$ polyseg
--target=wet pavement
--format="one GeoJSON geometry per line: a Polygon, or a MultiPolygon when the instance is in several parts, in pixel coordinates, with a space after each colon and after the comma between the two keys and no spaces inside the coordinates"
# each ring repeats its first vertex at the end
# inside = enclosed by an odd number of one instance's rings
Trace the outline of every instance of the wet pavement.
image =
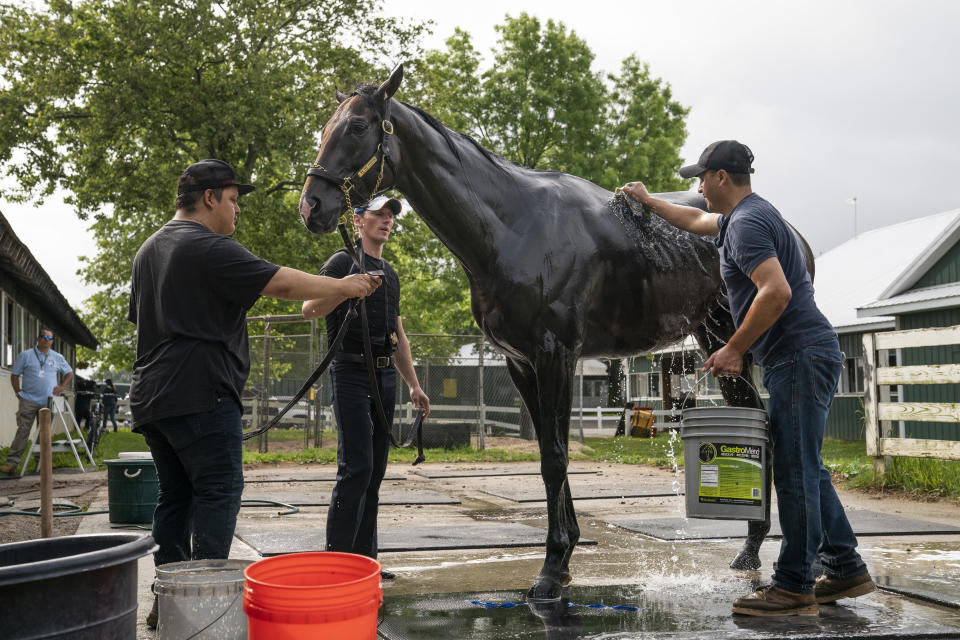
{"type": "Polygon", "coordinates": [[[699,638],[887,638],[960,638],[960,629],[901,611],[895,611],[876,602],[852,601],[848,604],[822,606],[820,616],[768,619],[730,615],[730,601],[750,587],[749,581],[732,579],[707,583],[692,591],[688,585],[656,590],[639,585],[570,588],[561,602],[526,602],[521,592],[489,592],[396,596],[386,602],[380,632],[388,640],[418,639],[424,640],[456,638],[460,640],[561,640],[587,638],[665,638],[676,639],[699,638]]]}
{"type": "MultiPolygon", "coordinates": [[[[960,584],[960,532],[902,535],[896,529],[860,540],[860,550],[873,575],[889,580],[890,588],[833,606],[822,606],[820,617],[760,620],[730,615],[730,602],[767,580],[780,542],[771,538],[761,548],[762,571],[738,573],[727,568],[743,542],[737,539],[661,540],[615,526],[614,521],[628,519],[683,518],[682,496],[575,499],[582,537],[597,543],[579,546],[571,559],[572,584],[566,596],[569,602],[528,606],[523,595],[542,565],[547,510],[544,503],[520,503],[493,494],[541,491],[538,475],[487,475],[513,466],[502,463],[459,465],[429,464],[415,468],[391,464],[383,490],[397,492],[433,491],[461,504],[399,504],[382,506],[380,521],[382,546],[389,548],[388,535],[430,531],[458,532],[464,541],[483,541],[486,525],[525,525],[543,533],[525,540],[531,546],[445,549],[408,545],[415,550],[381,553],[380,561],[398,577],[384,583],[385,619],[381,636],[389,640],[408,638],[533,638],[556,639],[593,638],[960,638],[960,584]],[[905,596],[900,583],[942,594],[942,599],[905,596]],[[461,470],[481,473],[462,478],[461,470]]],[[[276,506],[242,508],[237,528],[245,537],[282,532],[294,547],[309,538],[313,546],[321,545],[326,507],[302,506],[297,514],[280,516],[276,506]]],[[[576,495],[600,495],[606,487],[682,487],[682,480],[670,471],[643,467],[577,461],[570,481],[576,495]]],[[[876,512],[932,524],[930,531],[951,531],[950,526],[960,523],[960,507],[950,503],[928,503],[840,492],[848,512],[876,512]]],[[[248,479],[289,481],[248,487],[277,500],[311,491],[322,497],[332,488],[333,467],[285,465],[249,467],[248,479]]],[[[151,604],[152,558],[139,562],[141,619],[151,604]]],[[[85,517],[78,533],[111,531],[106,515],[85,517]]],[[[260,559],[255,548],[237,537],[230,557],[260,559]]],[[[104,485],[90,509],[106,508],[109,500],[104,485]]],[[[154,634],[140,623],[137,638],[154,638],[154,634]]]]}

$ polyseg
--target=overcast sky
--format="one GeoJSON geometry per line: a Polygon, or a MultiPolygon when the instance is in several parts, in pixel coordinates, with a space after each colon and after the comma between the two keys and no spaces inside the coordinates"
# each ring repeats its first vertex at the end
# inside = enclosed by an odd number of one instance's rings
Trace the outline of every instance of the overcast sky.
{"type": "MultiPolygon", "coordinates": [[[[470,32],[476,47],[486,54],[496,41],[495,24],[523,12],[560,21],[583,38],[596,55],[594,70],[617,72],[623,59],[633,52],[673,87],[675,99],[692,109],[687,121],[689,138],[681,153],[687,161],[695,161],[704,147],[715,139],[735,138],[749,145],[755,154],[753,189],[768,199],[805,235],[817,255],[854,236],[854,207],[846,201],[857,197],[857,230],[862,231],[960,207],[960,195],[952,188],[960,162],[960,71],[960,2],[945,0],[719,1],[485,0],[481,3],[442,2],[437,0],[385,0],[386,14],[435,21],[434,33],[426,44],[439,48],[458,26],[470,32]]],[[[90,292],[78,283],[76,255],[94,253],[87,231],[70,210],[52,201],[40,210],[0,202],[0,209],[74,306],[90,292]]]]}

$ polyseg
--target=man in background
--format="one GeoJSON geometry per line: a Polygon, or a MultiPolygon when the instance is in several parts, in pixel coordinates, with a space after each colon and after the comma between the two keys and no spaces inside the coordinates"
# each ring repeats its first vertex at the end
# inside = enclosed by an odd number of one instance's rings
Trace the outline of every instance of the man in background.
{"type": "Polygon", "coordinates": [[[16,413],[17,431],[6,458],[6,462],[0,468],[0,477],[13,477],[28,442],[32,427],[40,409],[46,407],[51,396],[58,395],[68,386],[73,375],[72,369],[62,355],[52,349],[54,334],[52,330],[43,327],[39,333],[34,347],[19,354],[15,362],[10,379],[14,391],[18,398],[19,405],[16,413]],[[63,379],[58,384],[58,375],[62,375],[63,379]]]}

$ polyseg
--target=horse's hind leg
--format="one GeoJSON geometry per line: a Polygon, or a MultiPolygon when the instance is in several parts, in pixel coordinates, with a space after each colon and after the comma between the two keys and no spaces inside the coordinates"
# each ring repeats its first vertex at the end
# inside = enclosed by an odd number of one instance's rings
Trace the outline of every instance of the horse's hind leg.
{"type": "Polygon", "coordinates": [[[563,587],[571,581],[569,566],[570,557],[579,539],[579,530],[567,478],[569,418],[572,398],[571,381],[576,362],[574,352],[556,345],[554,351],[541,357],[534,365],[508,359],[508,370],[532,417],[541,453],[541,473],[547,494],[548,529],[544,565],[527,595],[532,600],[550,600],[560,598],[563,587]]]}
{"type": "MultiPolygon", "coordinates": [[[[765,468],[766,482],[765,491],[767,496],[763,521],[748,521],[748,533],[742,549],[731,563],[730,567],[739,570],[755,570],[760,568],[759,549],[771,527],[770,508],[772,493],[772,456],[767,454],[765,468]]],[[[734,332],[733,322],[724,300],[709,313],[703,324],[698,327],[694,333],[702,349],[709,355],[721,348],[734,332]]],[[[755,388],[752,371],[752,358],[749,353],[745,355],[740,378],[720,378],[719,382],[722,395],[729,406],[763,408],[763,404],[755,388]]]]}

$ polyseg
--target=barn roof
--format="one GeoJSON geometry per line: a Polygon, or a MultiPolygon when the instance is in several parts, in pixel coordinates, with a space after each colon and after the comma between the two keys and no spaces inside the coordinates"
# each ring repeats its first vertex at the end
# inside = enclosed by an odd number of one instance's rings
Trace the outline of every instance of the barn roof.
{"type": "Polygon", "coordinates": [[[894,327],[894,320],[890,313],[896,312],[896,307],[873,304],[885,296],[902,292],[918,280],[960,237],[960,208],[864,232],[816,258],[815,301],[839,334],[894,327]],[[869,317],[858,313],[858,308],[870,306],[869,317]]]}
{"type": "Polygon", "coordinates": [[[53,325],[49,327],[58,333],[69,335],[75,343],[93,349],[97,348],[98,342],[89,329],[70,305],[45,271],[26,246],[21,242],[4,216],[0,212],[0,270],[16,290],[17,296],[43,323],[53,325]]]}

